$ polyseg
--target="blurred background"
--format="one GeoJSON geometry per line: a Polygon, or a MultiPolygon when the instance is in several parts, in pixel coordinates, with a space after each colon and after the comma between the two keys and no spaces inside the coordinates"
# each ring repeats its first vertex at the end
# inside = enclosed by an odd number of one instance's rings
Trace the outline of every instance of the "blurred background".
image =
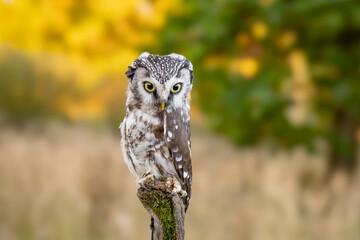
{"type": "Polygon", "coordinates": [[[0,0],[0,240],[150,239],[150,217],[136,197],[137,185],[122,159],[118,126],[124,117],[127,82],[125,74],[128,65],[143,51],[158,54],[180,53],[193,62],[195,76],[191,107],[192,118],[193,194],[186,220],[186,239],[240,239],[252,240],[293,239],[360,240],[360,78],[360,2],[355,0],[137,0],[131,1],[95,0],[0,0]]]}

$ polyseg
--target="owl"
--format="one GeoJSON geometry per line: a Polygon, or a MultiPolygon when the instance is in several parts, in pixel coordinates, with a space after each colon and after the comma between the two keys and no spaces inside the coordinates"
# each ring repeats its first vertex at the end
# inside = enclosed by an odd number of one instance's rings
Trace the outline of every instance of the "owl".
{"type": "Polygon", "coordinates": [[[191,193],[192,175],[190,129],[190,108],[188,97],[193,85],[193,67],[190,61],[183,56],[174,53],[162,56],[149,54],[145,52],[132,62],[126,73],[129,82],[127,91],[126,114],[120,128],[122,138],[121,143],[125,162],[132,174],[136,176],[139,186],[147,189],[142,182],[146,180],[166,179],[166,188],[173,194],[179,193],[184,201],[185,211],[188,207],[191,193]]]}

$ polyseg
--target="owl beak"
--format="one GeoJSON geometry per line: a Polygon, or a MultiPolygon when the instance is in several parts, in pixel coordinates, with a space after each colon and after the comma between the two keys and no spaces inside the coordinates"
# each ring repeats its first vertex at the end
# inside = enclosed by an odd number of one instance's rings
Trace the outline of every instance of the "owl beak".
{"type": "Polygon", "coordinates": [[[165,102],[163,99],[161,102],[160,111],[163,111],[165,107],[165,102]]]}

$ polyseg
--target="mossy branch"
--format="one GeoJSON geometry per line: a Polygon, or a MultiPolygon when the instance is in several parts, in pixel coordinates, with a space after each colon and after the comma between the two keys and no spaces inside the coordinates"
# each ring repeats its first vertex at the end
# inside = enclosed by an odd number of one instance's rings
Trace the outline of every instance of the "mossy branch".
{"type": "Polygon", "coordinates": [[[141,188],[139,188],[137,193],[138,197],[146,209],[154,220],[153,225],[154,229],[152,229],[152,240],[184,240],[184,230],[185,210],[183,202],[180,197],[176,193],[172,196],[165,191],[165,181],[158,181],[154,182],[149,180],[144,182],[144,185],[151,191],[141,188]]]}

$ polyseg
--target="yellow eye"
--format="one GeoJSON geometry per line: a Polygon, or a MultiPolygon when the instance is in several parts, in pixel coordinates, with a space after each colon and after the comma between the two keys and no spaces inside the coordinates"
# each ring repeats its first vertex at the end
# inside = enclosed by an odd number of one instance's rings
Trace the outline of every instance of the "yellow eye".
{"type": "Polygon", "coordinates": [[[172,87],[171,92],[176,93],[180,91],[182,86],[181,83],[178,83],[176,84],[172,87]]]}
{"type": "Polygon", "coordinates": [[[145,89],[149,92],[151,92],[155,91],[155,86],[151,83],[149,82],[145,82],[144,85],[145,89]]]}

